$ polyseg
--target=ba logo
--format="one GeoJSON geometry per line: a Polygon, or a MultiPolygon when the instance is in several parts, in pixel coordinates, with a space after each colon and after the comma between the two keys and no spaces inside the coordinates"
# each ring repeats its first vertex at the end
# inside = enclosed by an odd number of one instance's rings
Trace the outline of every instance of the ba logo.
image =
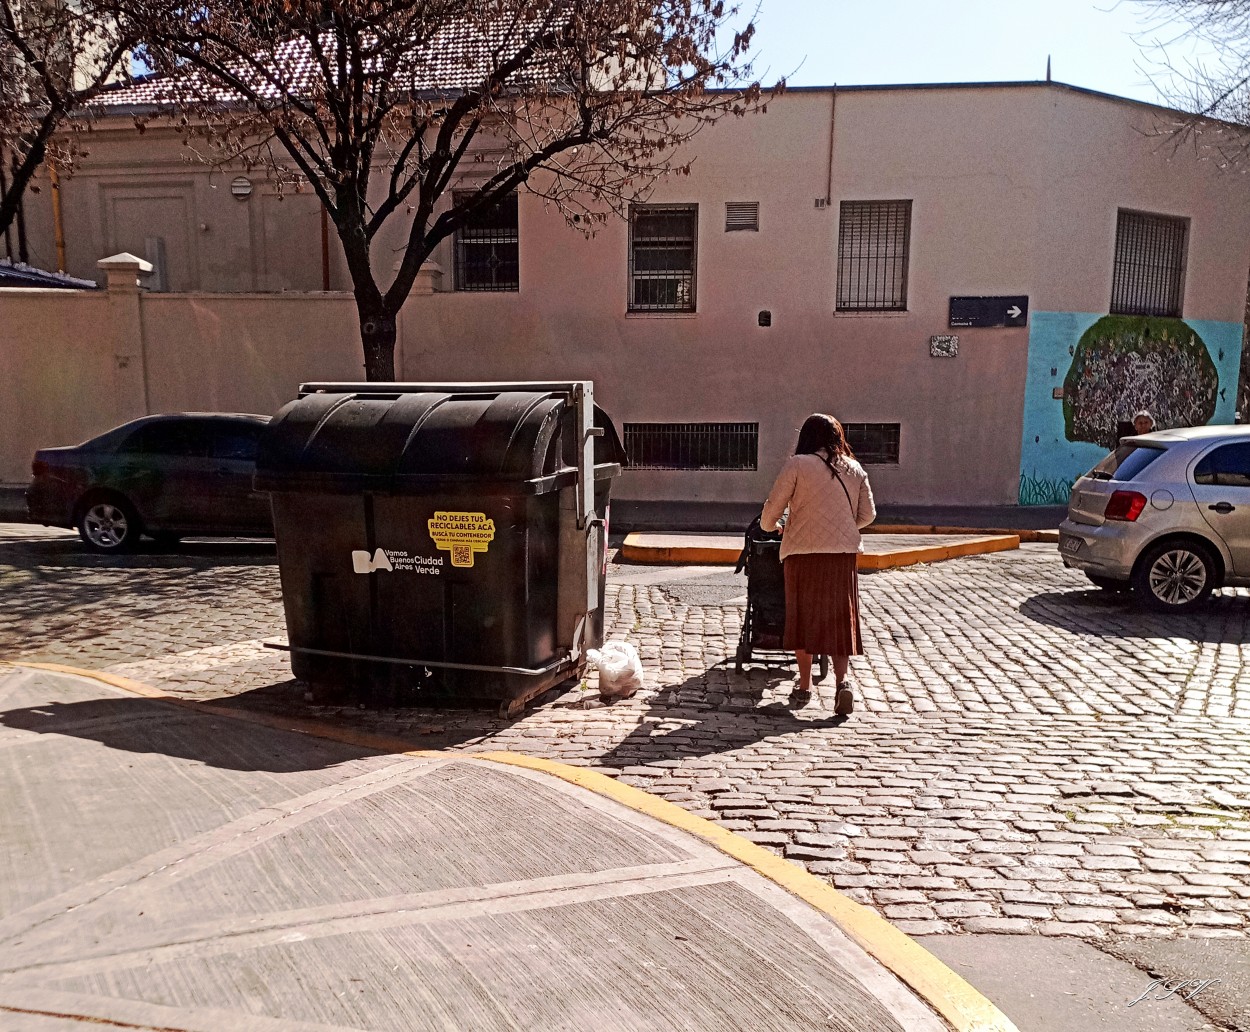
{"type": "Polygon", "coordinates": [[[371,557],[367,550],[353,550],[352,555],[352,563],[354,572],[358,574],[366,574],[378,571],[393,571],[393,565],[383,549],[377,548],[371,557]]]}

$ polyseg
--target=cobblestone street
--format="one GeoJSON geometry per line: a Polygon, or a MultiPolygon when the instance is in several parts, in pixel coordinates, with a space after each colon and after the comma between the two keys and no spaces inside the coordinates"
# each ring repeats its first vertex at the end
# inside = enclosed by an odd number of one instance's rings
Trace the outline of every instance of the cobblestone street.
{"type": "Polygon", "coordinates": [[[0,535],[0,657],[74,665],[129,677],[174,695],[296,714],[405,737],[417,747],[509,749],[593,767],[663,796],[798,861],[911,933],[985,931],[1083,936],[1245,936],[1250,925],[1250,689],[1241,680],[1250,650],[1250,597],[1225,591],[1193,616],[1171,619],[1138,611],[1125,596],[1095,590],[1047,545],[860,577],[867,655],[852,664],[860,700],[850,720],[832,717],[832,684],[800,712],[786,709],[790,671],[755,664],[735,674],[733,659],[742,617],[745,579],[717,569],[611,567],[608,632],[640,646],[651,691],[606,708],[591,700],[594,692],[569,692],[510,724],[488,713],[316,705],[290,676],[285,655],[262,645],[284,639],[282,605],[272,545],[187,543],[181,555],[150,550],[128,557],[91,557],[71,535],[10,525],[0,535]]]}

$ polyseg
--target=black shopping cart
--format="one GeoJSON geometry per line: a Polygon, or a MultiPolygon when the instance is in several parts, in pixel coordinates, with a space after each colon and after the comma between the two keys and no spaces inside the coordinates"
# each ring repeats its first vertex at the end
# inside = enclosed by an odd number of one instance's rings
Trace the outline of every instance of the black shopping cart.
{"type": "MultiPolygon", "coordinates": [[[[758,662],[788,663],[790,654],[781,648],[785,621],[785,587],[780,553],[781,533],[763,531],[757,516],[745,532],[744,546],[735,569],[736,573],[746,572],[747,579],[747,603],[736,657],[735,670],[741,674],[746,663],[756,662],[755,653],[762,652],[776,654],[758,662]]],[[[826,654],[815,657],[820,681],[827,676],[829,663],[826,654]]]]}

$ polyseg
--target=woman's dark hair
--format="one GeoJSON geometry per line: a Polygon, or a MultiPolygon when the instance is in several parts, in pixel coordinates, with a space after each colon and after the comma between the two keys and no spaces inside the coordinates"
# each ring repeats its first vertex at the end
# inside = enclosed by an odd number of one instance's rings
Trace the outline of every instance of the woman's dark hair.
{"type": "Polygon", "coordinates": [[[830,415],[818,413],[808,417],[801,428],[795,450],[795,454],[813,454],[824,448],[833,456],[841,455],[854,459],[854,454],[847,440],[843,426],[837,419],[830,415]]]}

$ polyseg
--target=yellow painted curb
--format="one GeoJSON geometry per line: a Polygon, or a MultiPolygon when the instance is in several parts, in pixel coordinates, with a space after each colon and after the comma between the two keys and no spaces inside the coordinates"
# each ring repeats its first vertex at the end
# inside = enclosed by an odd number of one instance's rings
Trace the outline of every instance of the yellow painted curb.
{"type": "Polygon", "coordinates": [[[1059,531],[1055,529],[982,528],[943,526],[926,526],[903,524],[872,524],[860,533],[885,534],[925,534],[948,535],[1015,535],[1023,542],[1035,542],[1058,543],[1059,531]]]}
{"type": "MultiPolygon", "coordinates": [[[[957,533],[975,535],[973,539],[950,545],[927,545],[897,549],[884,553],[859,553],[856,569],[872,571],[896,568],[974,555],[1018,549],[1024,532],[987,533],[983,531],[945,530],[930,528],[908,528],[904,533],[957,533]]],[[[641,543],[637,534],[632,533],[627,536],[620,549],[621,556],[635,562],[662,564],[688,564],[725,565],[736,563],[742,549],[708,545],[649,545],[641,543]]]]}
{"type": "Polygon", "coordinates": [[[964,1032],[1018,1032],[1015,1025],[991,1002],[965,980],[912,939],[870,909],[849,899],[825,882],[800,867],[741,836],[658,797],[597,772],[541,758],[508,752],[471,753],[473,759],[484,759],[543,772],[599,794],[702,839],[832,918],[844,932],[921,996],[955,1029],[964,1032]]]}
{"type": "Polygon", "coordinates": [[[641,543],[638,533],[629,533],[621,546],[620,554],[631,561],[648,563],[697,564],[736,564],[742,548],[707,545],[656,546],[641,543]]]}
{"type": "Polygon", "coordinates": [[[1018,1032],[1015,1026],[995,1005],[923,947],[867,907],[854,902],[809,872],[747,839],[656,796],[595,771],[537,757],[504,751],[422,750],[401,739],[369,734],[308,720],[284,718],[171,696],[153,687],[125,677],[65,665],[0,659],[0,665],[49,671],[89,679],[150,700],[171,703],[198,712],[307,735],[381,752],[418,757],[454,756],[525,768],[556,777],[700,838],[830,917],[845,933],[916,992],[958,1032],[1018,1032]]]}
{"type": "Polygon", "coordinates": [[[951,545],[933,545],[897,550],[886,553],[861,553],[856,567],[861,570],[882,570],[981,554],[1018,549],[1020,544],[1020,537],[1013,535],[985,536],[951,545]]]}

